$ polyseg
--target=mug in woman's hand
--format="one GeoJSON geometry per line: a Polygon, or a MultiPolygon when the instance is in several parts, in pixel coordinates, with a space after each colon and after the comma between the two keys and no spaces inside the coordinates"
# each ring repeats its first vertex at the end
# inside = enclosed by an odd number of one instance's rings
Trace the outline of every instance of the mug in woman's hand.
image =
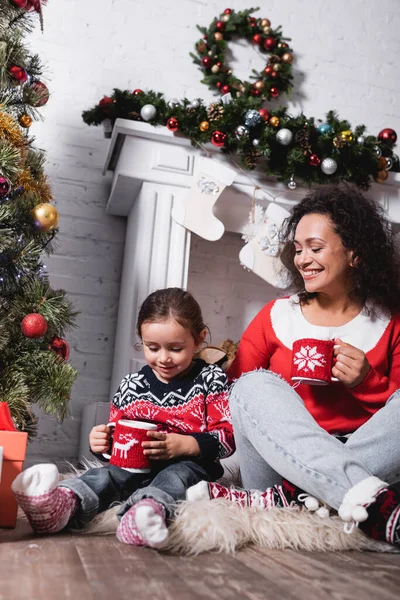
{"type": "Polygon", "coordinates": [[[312,385],[326,385],[338,380],[332,376],[332,368],[334,364],[334,340],[323,340],[311,338],[304,338],[297,340],[293,343],[291,373],[291,380],[312,385]]]}
{"type": "Polygon", "coordinates": [[[108,426],[114,429],[113,434],[113,440],[111,454],[103,454],[104,457],[110,459],[110,464],[117,466],[132,472],[149,472],[151,467],[150,458],[143,453],[142,442],[149,440],[147,433],[150,430],[157,430],[158,428],[156,424],[139,421],[121,419],[116,422],[108,423],[108,426]]]}

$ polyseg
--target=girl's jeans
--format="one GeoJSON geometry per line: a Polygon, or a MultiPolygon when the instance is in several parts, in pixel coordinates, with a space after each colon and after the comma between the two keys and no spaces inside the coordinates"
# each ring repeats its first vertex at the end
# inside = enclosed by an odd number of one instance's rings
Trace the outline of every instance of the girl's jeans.
{"type": "Polygon", "coordinates": [[[390,484],[400,481],[400,389],[394,393],[383,408],[376,413],[363,425],[353,433],[345,444],[321,428],[307,410],[301,398],[287,382],[271,371],[259,370],[244,374],[231,388],[230,403],[237,450],[240,464],[243,486],[248,489],[264,489],[279,482],[284,477],[307,492],[324,501],[334,509],[338,509],[346,492],[361,480],[373,475],[390,484]]]}
{"type": "Polygon", "coordinates": [[[80,529],[86,527],[91,520],[99,513],[107,509],[115,502],[124,501],[117,515],[120,519],[133,504],[144,498],[152,498],[161,503],[166,508],[167,516],[172,517],[176,502],[185,499],[187,488],[194,485],[200,481],[209,478],[205,468],[194,462],[187,459],[168,465],[157,471],[149,473],[132,473],[119,467],[108,464],[102,467],[90,469],[81,476],[61,482],[59,485],[70,489],[80,498],[80,507],[68,524],[69,528],[80,529]]]}

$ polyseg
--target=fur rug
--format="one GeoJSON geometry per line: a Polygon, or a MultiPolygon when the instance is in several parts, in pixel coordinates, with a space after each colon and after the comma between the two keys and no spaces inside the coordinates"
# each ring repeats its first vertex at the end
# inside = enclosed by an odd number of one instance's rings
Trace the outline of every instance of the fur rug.
{"type": "MultiPolygon", "coordinates": [[[[244,508],[224,500],[202,500],[195,502],[183,502],[179,504],[176,518],[170,526],[170,541],[167,551],[177,554],[194,555],[209,551],[231,553],[247,545],[252,544],[271,549],[290,549],[312,551],[339,551],[350,550],[384,552],[396,552],[393,546],[369,539],[356,527],[351,534],[344,533],[344,524],[337,516],[324,519],[307,511],[296,508],[275,509],[271,511],[264,511],[254,508],[244,508]]],[[[118,505],[97,516],[86,530],[77,533],[83,534],[102,535],[115,533],[118,524],[117,515],[118,505]]],[[[62,479],[77,475],[76,471],[67,475],[63,474],[62,479]]]]}

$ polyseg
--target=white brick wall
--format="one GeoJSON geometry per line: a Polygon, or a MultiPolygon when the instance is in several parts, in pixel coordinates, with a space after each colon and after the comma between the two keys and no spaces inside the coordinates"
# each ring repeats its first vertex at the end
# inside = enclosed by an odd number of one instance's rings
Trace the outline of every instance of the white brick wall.
{"type": "MultiPolygon", "coordinates": [[[[81,372],[71,396],[71,418],[60,424],[47,417],[41,418],[40,436],[29,447],[29,461],[76,457],[81,409],[87,402],[108,399],[120,273],[125,227],[125,220],[105,215],[104,209],[109,190],[109,179],[102,177],[101,172],[108,145],[100,128],[88,128],[81,120],[81,111],[91,106],[114,87],[152,89],[164,92],[167,97],[202,97],[211,101],[212,93],[200,83],[200,72],[192,63],[188,54],[199,37],[196,24],[208,25],[227,5],[239,10],[251,5],[241,0],[178,0],[174,3],[157,0],[50,0],[44,11],[46,32],[35,31],[30,40],[31,49],[40,53],[46,65],[52,97],[43,112],[46,121],[34,125],[30,131],[48,154],[47,170],[61,216],[58,252],[47,263],[55,286],[65,287],[80,313],[77,330],[68,336],[72,349],[72,361],[81,372]]],[[[301,111],[319,118],[332,107],[354,124],[365,123],[374,135],[387,125],[400,132],[400,121],[397,106],[400,99],[399,50],[400,3],[396,0],[322,0],[284,1],[270,0],[258,14],[271,19],[273,26],[281,24],[285,35],[291,38],[296,57],[296,87],[289,106],[294,114],[301,111]]],[[[215,245],[195,237],[189,285],[201,302],[216,343],[227,337],[238,339],[240,331],[263,303],[274,295],[275,291],[241,268],[237,259],[241,244],[238,236],[228,235],[219,243],[220,260],[208,262],[208,256],[215,256],[215,245]]],[[[230,45],[234,56],[233,66],[237,75],[247,77],[252,66],[260,69],[264,62],[254,48],[242,42],[230,45]]]]}

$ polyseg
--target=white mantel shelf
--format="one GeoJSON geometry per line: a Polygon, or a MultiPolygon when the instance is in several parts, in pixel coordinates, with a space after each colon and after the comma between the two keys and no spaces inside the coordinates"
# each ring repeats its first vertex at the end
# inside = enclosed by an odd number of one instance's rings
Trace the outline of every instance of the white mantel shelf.
{"type": "MultiPolygon", "coordinates": [[[[140,305],[148,294],[156,289],[172,286],[186,287],[190,254],[190,232],[173,220],[171,216],[172,208],[182,202],[192,183],[192,178],[199,160],[205,156],[204,151],[193,147],[189,139],[173,133],[165,127],[154,127],[148,124],[121,119],[117,119],[114,126],[111,141],[104,168],[104,173],[113,172],[111,191],[107,205],[107,213],[127,217],[127,228],[115,346],[111,393],[115,392],[123,376],[140,368],[142,361],[142,352],[134,347],[138,340],[135,331],[135,322],[140,305]]],[[[290,210],[307,192],[308,188],[300,185],[292,192],[285,184],[266,178],[258,171],[244,172],[238,168],[233,184],[224,190],[214,207],[214,215],[223,222],[226,231],[239,232],[248,220],[254,188],[259,187],[256,198],[257,202],[265,207],[273,200],[290,210]]],[[[393,223],[400,223],[400,173],[389,173],[388,180],[383,184],[373,184],[369,193],[383,205],[393,223]]],[[[230,159],[210,145],[207,149],[213,160],[235,168],[230,159]]]]}

